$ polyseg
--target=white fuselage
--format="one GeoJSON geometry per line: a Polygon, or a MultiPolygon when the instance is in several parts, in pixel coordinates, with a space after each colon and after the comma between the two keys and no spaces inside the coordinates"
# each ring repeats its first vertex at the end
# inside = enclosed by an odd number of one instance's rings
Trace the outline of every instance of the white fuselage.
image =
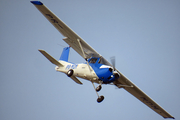
{"type": "Polygon", "coordinates": [[[95,72],[94,71],[91,66],[89,66],[85,63],[76,64],[64,61],[60,61],[62,60],[58,61],[64,66],[58,67],[60,66],[56,66],[55,69],[57,71],[62,72],[66,74],[67,74],[67,73],[71,68],[74,72],[73,75],[77,77],[78,77],[94,82],[99,83],[98,79],[99,81],[99,79],[95,72]]]}

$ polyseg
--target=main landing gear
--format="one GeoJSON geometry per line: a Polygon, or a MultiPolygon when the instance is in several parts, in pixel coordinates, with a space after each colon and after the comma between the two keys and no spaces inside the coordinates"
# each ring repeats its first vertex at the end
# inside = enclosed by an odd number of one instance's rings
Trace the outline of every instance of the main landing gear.
{"type": "Polygon", "coordinates": [[[67,72],[67,76],[70,77],[73,75],[74,71],[71,69],[67,72]]]}
{"type": "Polygon", "coordinates": [[[98,103],[102,102],[104,100],[104,96],[99,96],[97,100],[98,103]]]}
{"type": "Polygon", "coordinates": [[[93,82],[92,83],[98,97],[97,100],[98,103],[102,102],[104,100],[104,96],[99,96],[98,92],[100,91],[102,87],[101,84],[96,88],[93,82]]]}

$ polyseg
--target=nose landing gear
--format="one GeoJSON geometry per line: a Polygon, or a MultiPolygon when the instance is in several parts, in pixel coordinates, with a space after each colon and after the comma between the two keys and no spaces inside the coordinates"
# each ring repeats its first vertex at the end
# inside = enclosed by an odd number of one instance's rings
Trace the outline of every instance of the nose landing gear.
{"type": "Polygon", "coordinates": [[[102,102],[104,100],[104,96],[99,96],[98,92],[101,90],[102,86],[100,85],[96,88],[93,82],[92,83],[98,97],[97,100],[98,103],[102,102]]]}
{"type": "Polygon", "coordinates": [[[102,102],[104,100],[104,96],[99,96],[97,100],[98,103],[102,102]]]}

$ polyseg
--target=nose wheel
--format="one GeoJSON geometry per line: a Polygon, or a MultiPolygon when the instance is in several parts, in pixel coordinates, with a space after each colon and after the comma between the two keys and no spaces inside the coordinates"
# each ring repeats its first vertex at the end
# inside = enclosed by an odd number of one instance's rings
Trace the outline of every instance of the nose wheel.
{"type": "Polygon", "coordinates": [[[98,103],[102,102],[104,100],[104,96],[99,96],[97,100],[98,103]]]}
{"type": "Polygon", "coordinates": [[[100,91],[102,87],[101,86],[100,84],[97,88],[96,88],[93,82],[92,83],[98,97],[97,100],[98,103],[102,102],[104,100],[104,96],[99,96],[98,91],[100,91]]]}

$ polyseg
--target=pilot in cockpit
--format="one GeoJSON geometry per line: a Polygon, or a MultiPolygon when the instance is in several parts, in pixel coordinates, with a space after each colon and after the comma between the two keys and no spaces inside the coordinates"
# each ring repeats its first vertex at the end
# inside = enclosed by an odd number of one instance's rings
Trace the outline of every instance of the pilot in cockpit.
{"type": "Polygon", "coordinates": [[[89,63],[96,63],[97,59],[98,58],[92,58],[89,63]]]}

